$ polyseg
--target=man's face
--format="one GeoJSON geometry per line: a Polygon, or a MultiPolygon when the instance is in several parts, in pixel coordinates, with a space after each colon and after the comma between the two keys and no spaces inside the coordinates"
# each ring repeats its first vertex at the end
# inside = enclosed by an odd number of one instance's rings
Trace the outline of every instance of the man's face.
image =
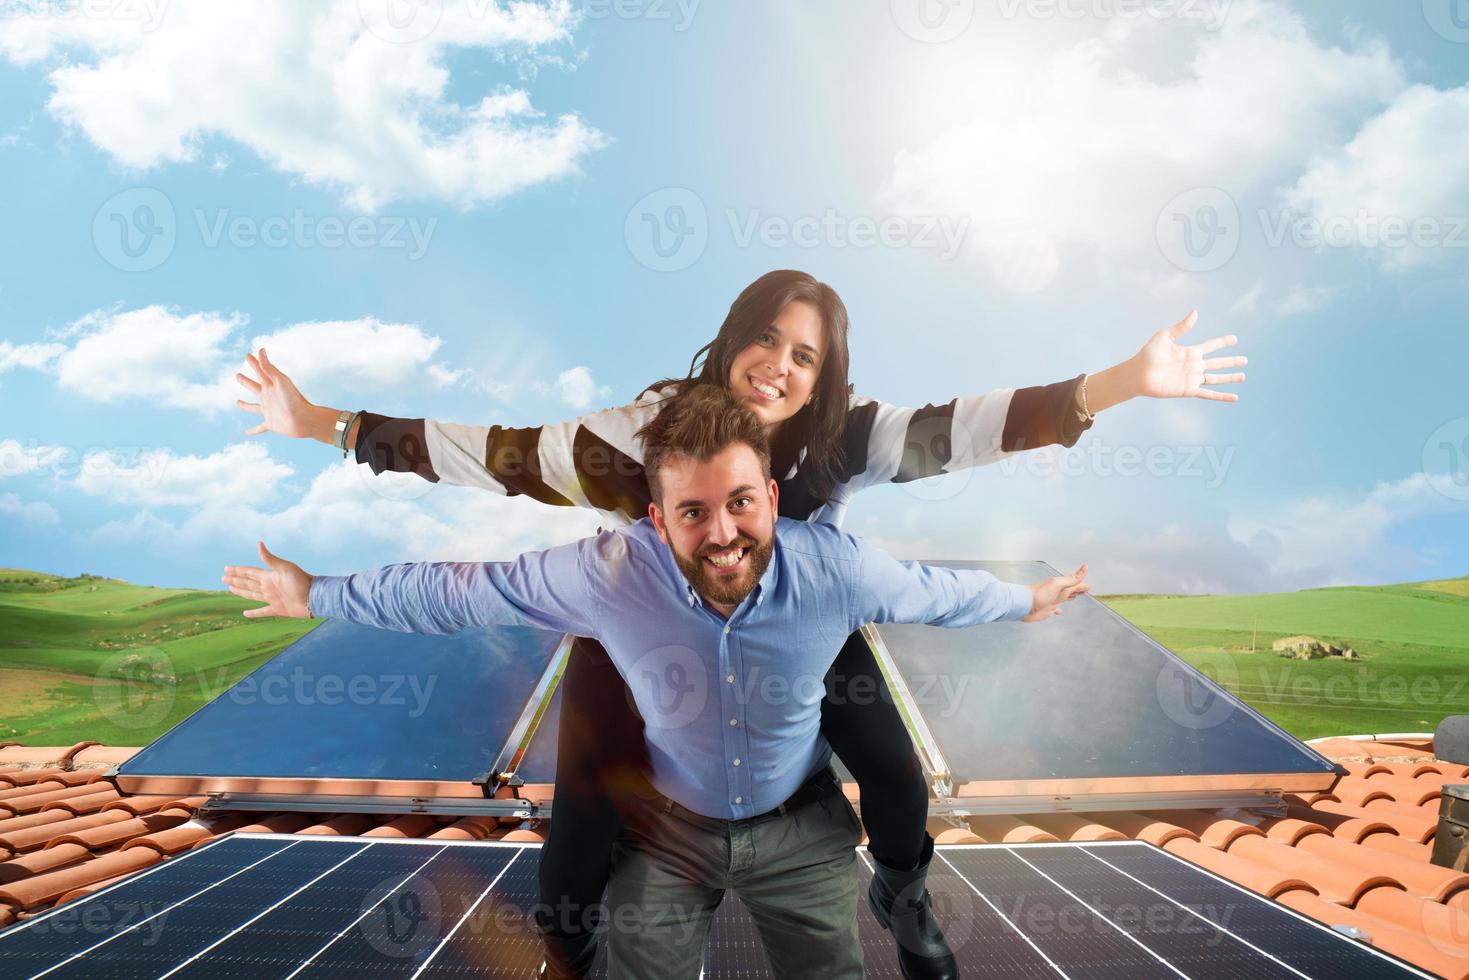
{"type": "Polygon", "coordinates": [[[670,546],[678,565],[698,594],[727,616],[752,591],[767,568],[773,552],[777,491],[774,481],[765,479],[757,453],[745,444],[733,444],[704,463],[677,455],[666,460],[659,473],[662,503],[650,505],[650,514],[661,538],[670,546]]]}

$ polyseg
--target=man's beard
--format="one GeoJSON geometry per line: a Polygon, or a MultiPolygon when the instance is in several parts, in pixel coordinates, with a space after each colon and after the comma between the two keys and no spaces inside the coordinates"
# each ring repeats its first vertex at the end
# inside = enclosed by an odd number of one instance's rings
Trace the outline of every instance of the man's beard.
{"type": "Polygon", "coordinates": [[[697,593],[710,601],[725,605],[738,605],[750,594],[765,572],[773,555],[774,537],[758,544],[753,538],[742,536],[730,544],[720,547],[709,547],[702,549],[691,560],[672,548],[677,564],[697,593]],[[717,569],[705,560],[705,556],[726,551],[731,547],[740,547],[748,551],[749,567],[747,575],[736,578],[719,578],[717,569]]]}

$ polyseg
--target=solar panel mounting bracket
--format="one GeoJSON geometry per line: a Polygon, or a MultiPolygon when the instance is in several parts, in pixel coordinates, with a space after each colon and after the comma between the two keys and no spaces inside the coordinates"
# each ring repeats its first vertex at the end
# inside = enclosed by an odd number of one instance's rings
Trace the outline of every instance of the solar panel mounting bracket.
{"type": "Polygon", "coordinates": [[[346,812],[376,814],[419,814],[453,816],[487,816],[535,819],[547,816],[540,804],[528,800],[513,798],[381,797],[347,796],[288,796],[269,794],[235,794],[227,792],[210,793],[200,812],[206,815],[215,815],[228,811],[346,812]]]}
{"type": "Polygon", "coordinates": [[[1192,791],[1141,793],[1106,793],[1063,795],[1029,795],[974,797],[941,796],[929,802],[930,815],[959,817],[1054,812],[1081,812],[1126,810],[1209,809],[1233,808],[1255,810],[1273,816],[1285,816],[1286,806],[1280,791],[1192,791]]]}

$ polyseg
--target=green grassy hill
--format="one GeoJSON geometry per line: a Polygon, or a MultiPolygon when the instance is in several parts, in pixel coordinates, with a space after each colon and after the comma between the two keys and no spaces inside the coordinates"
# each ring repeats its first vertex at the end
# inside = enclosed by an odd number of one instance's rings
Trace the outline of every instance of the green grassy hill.
{"type": "Polygon", "coordinates": [[[1431,731],[1446,714],[1469,713],[1469,577],[1389,586],[1332,588],[1247,596],[1111,596],[1102,598],[1115,610],[1301,739],[1333,734],[1431,731]],[[1297,661],[1274,655],[1272,641],[1300,633],[1355,649],[1362,659],[1297,661]]]}
{"type": "Polygon", "coordinates": [[[66,744],[86,739],[121,745],[144,745],[316,625],[314,621],[244,619],[241,611],[256,605],[223,592],[162,589],[89,576],[71,578],[0,568],[0,739],[36,744],[66,744]]]}
{"type": "MultiPolygon", "coordinates": [[[[1104,602],[1300,738],[1343,733],[1432,730],[1446,714],[1469,713],[1469,579],[1246,596],[1107,596],[1104,602]],[[1274,639],[1305,633],[1358,651],[1358,661],[1285,659],[1270,651],[1274,639]]],[[[0,738],[36,744],[64,744],[87,739],[122,745],[144,745],[310,629],[315,622],[244,619],[240,611],[255,605],[222,592],[160,589],[87,576],[72,579],[0,568],[0,738]]]]}

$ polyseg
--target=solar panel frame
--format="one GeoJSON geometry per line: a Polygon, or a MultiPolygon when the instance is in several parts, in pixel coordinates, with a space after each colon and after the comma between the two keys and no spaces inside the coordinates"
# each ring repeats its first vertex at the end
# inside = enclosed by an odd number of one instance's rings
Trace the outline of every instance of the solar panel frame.
{"type": "MultiPolygon", "coordinates": [[[[911,691],[910,675],[899,661],[897,635],[932,627],[873,625],[863,628],[875,655],[910,719],[910,727],[937,798],[931,805],[931,812],[1008,813],[1048,810],[1119,809],[1146,805],[1155,807],[1238,806],[1279,805],[1280,793],[1327,789],[1345,771],[1304,744],[1094,597],[1082,596],[1073,601],[1096,611],[1126,632],[1131,641],[1145,645],[1171,671],[1198,684],[1296,754],[1302,766],[1296,771],[1189,774],[1135,774],[1007,778],[968,778],[956,770],[955,760],[969,748],[966,739],[941,736],[943,722],[932,719],[911,691]]],[[[1027,576],[1037,580],[1060,573],[1043,561],[1010,562],[937,560],[924,563],[944,567],[986,570],[1016,582],[1027,576]]],[[[1016,624],[994,624],[970,629],[989,630],[1016,624]]]]}
{"type": "MultiPolygon", "coordinates": [[[[317,626],[191,714],[124,763],[109,769],[108,776],[124,792],[147,794],[207,794],[245,808],[312,803],[354,810],[353,799],[377,801],[371,808],[396,807],[398,811],[435,809],[435,801],[442,801],[446,810],[462,811],[469,800],[486,800],[502,788],[498,770],[520,751],[552,690],[551,680],[569,650],[572,636],[517,627],[492,627],[437,638],[375,629],[329,620],[317,626]],[[241,729],[243,710],[226,703],[247,685],[258,691],[290,661],[310,656],[310,644],[323,642],[323,631],[382,635],[382,643],[400,642],[408,646],[431,641],[468,646],[480,635],[492,640],[504,634],[507,643],[528,642],[531,634],[544,634],[535,641],[551,645],[544,664],[534,669],[535,678],[523,684],[523,701],[514,708],[517,717],[499,734],[463,754],[476,753],[481,760],[451,777],[428,775],[413,778],[373,775],[248,773],[247,754],[260,752],[259,746],[237,738],[224,740],[206,755],[209,762],[188,773],[166,763],[176,747],[198,736],[198,726],[210,724],[210,714],[221,706],[234,712],[224,723],[241,729]]],[[[487,703],[504,702],[504,686],[493,677],[482,677],[481,691],[487,703]]],[[[503,804],[486,804],[490,810],[524,809],[510,800],[503,804]]],[[[414,668],[412,661],[405,661],[405,674],[414,668]]]]}
{"type": "MultiPolygon", "coordinates": [[[[535,899],[535,866],[524,859],[541,845],[509,842],[234,833],[139,872],[87,896],[0,931],[0,975],[9,976],[4,966],[18,963],[6,941],[64,915],[81,919],[124,889],[137,889],[153,878],[163,889],[173,882],[162,875],[182,875],[184,886],[152,916],[166,919],[210,891],[247,877],[254,869],[297,847],[315,856],[284,868],[296,877],[250,903],[221,892],[218,907],[233,919],[192,935],[176,916],[171,924],[185,945],[177,960],[136,962],[117,956],[81,963],[119,938],[148,924],[146,918],[48,963],[46,976],[93,975],[100,965],[153,977],[187,967],[209,977],[286,975],[360,975],[365,968],[349,945],[366,943],[404,976],[462,975],[467,969],[519,975],[540,959],[535,935],[515,922],[535,899]],[[382,948],[390,936],[400,947],[414,938],[383,934],[366,918],[396,896],[401,912],[420,881],[426,882],[422,898],[441,921],[407,954],[382,948]],[[359,900],[348,882],[321,883],[369,853],[395,869],[359,900]],[[467,868],[479,875],[440,899],[430,873],[442,883],[467,868]],[[222,850],[244,850],[231,874],[210,878],[214,866],[231,867],[222,850]],[[287,941],[312,954],[297,959],[279,949],[287,941]],[[330,923],[305,921],[315,909],[336,917],[330,923]],[[451,864],[426,873],[429,863],[452,852],[451,864]],[[320,893],[335,888],[344,901],[322,904],[320,893]],[[450,894],[462,897],[458,907],[445,908],[450,894]],[[279,924],[248,930],[275,917],[279,924]]],[[[1163,960],[1150,946],[1170,939],[1170,930],[1139,930],[1135,938],[1075,890],[1084,887],[1075,880],[1052,882],[1120,936],[1101,930],[1100,949],[1064,948],[1035,927],[1029,935],[1016,921],[1037,880],[1027,872],[1026,890],[1001,893],[992,877],[982,879],[983,888],[956,865],[970,851],[1032,866],[1044,856],[1091,857],[1110,868],[1142,862],[1177,871],[1184,891],[1213,889],[1264,918],[1251,929],[1292,955],[1309,946],[1323,968],[1349,959],[1353,976],[1428,977],[1418,968],[1146,842],[1127,840],[1078,843],[940,845],[929,879],[936,896],[972,891],[982,902],[936,910],[939,915],[966,914],[967,920],[944,922],[965,968],[1001,969],[1008,976],[1105,976],[1138,977],[1140,966],[1163,963],[1175,971],[1177,960],[1163,960]],[[1086,972],[1067,974],[1065,964],[1079,953],[1093,957],[1086,972]],[[1296,923],[1310,932],[1281,932],[1280,923],[1296,923]]],[[[1228,949],[1192,958],[1209,968],[1183,976],[1345,976],[1305,970],[1231,929],[1232,916],[1209,919],[1210,904],[1193,911],[1180,897],[1127,874],[1136,883],[1230,940],[1228,949]],[[1233,972],[1237,962],[1255,967],[1248,973],[1233,972]]],[[[763,975],[759,956],[750,956],[753,922],[732,894],[717,913],[706,954],[705,975],[763,975]],[[733,965],[720,950],[739,954],[733,965]]],[[[894,949],[863,903],[858,913],[869,977],[898,976],[894,949]]],[[[859,888],[871,879],[871,863],[859,849],[859,888]]],[[[207,918],[210,907],[198,905],[193,919],[207,918]]]]}

